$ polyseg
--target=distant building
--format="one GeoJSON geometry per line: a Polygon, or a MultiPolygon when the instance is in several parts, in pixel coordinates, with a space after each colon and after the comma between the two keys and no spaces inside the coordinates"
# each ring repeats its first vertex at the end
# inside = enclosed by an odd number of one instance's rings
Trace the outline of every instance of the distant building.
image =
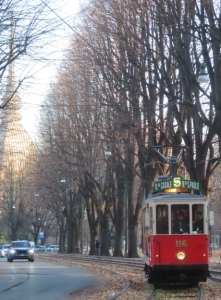
{"type": "Polygon", "coordinates": [[[16,90],[17,86],[15,77],[14,64],[13,62],[9,70],[8,78],[8,82],[6,87],[6,91],[1,102],[3,103],[10,99],[4,110],[2,112],[0,118],[0,150],[0,166],[1,170],[7,169],[7,170],[11,169],[14,174],[23,170],[27,166],[32,156],[32,160],[36,152],[36,149],[34,144],[28,133],[24,127],[21,122],[22,118],[21,111],[21,100],[16,90]]]}
{"type": "Polygon", "coordinates": [[[18,84],[16,81],[14,63],[9,66],[6,90],[0,102],[0,104],[4,106],[4,109],[0,110],[0,188],[0,211],[1,231],[12,239],[17,238],[22,218],[24,221],[23,215],[25,204],[25,197],[27,197],[27,188],[24,188],[24,183],[28,187],[27,178],[29,181],[30,177],[29,175],[35,165],[36,155],[36,149],[34,144],[28,133],[21,123],[22,118],[21,111],[21,100],[18,94],[17,89],[18,84]]]}

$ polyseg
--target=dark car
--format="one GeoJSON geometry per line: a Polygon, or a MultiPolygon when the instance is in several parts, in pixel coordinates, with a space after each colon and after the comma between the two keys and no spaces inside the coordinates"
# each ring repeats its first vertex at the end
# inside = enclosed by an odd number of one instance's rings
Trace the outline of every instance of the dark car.
{"type": "Polygon", "coordinates": [[[29,242],[30,241],[23,240],[25,241],[13,241],[10,246],[8,250],[8,262],[11,262],[16,259],[28,259],[28,261],[34,262],[34,250],[29,242]]]}

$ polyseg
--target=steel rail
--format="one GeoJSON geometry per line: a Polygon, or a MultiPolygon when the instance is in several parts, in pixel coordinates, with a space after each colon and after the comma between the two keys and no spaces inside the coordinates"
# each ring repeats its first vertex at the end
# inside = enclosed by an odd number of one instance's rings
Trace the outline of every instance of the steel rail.
{"type": "Polygon", "coordinates": [[[211,277],[209,277],[210,280],[221,281],[221,271],[213,270],[211,269],[209,270],[211,277]]]}
{"type": "MultiPolygon", "coordinates": [[[[130,267],[139,270],[143,270],[144,266],[144,263],[142,259],[140,258],[130,258],[132,259],[124,258],[117,258],[113,257],[93,256],[89,256],[77,254],[68,254],[52,253],[54,254],[52,255],[56,255],[60,257],[68,258],[72,259],[76,261],[87,261],[91,263],[94,263],[98,262],[102,264],[118,264],[124,266],[130,267]]],[[[48,253],[44,252],[40,254],[39,255],[40,258],[42,254],[47,256],[47,254],[51,256],[52,254],[51,252],[48,253]]]]}
{"type": "Polygon", "coordinates": [[[178,285],[175,289],[174,285],[170,286],[166,285],[167,286],[161,285],[159,285],[161,295],[160,296],[157,294],[157,290],[156,286],[148,296],[148,297],[143,300],[149,300],[154,299],[154,296],[156,296],[156,299],[163,299],[162,296],[166,298],[167,299],[174,299],[174,291],[176,294],[175,298],[178,299],[194,298],[198,300],[202,300],[203,298],[203,291],[200,285],[194,287],[197,288],[197,291],[191,291],[191,288],[193,288],[193,286],[182,286],[178,285]],[[166,294],[162,295],[162,294],[164,290],[166,294]],[[168,292],[172,294],[171,295],[169,294],[168,296],[168,292]],[[185,293],[188,291],[189,294],[185,293]],[[184,294],[182,293],[185,292],[184,294]],[[177,292],[178,290],[178,294],[177,292]]]}
{"type": "Polygon", "coordinates": [[[198,300],[204,299],[203,298],[203,292],[201,286],[198,285],[197,287],[198,289],[198,300]]]}
{"type": "Polygon", "coordinates": [[[155,287],[156,286],[152,285],[152,289],[150,293],[145,299],[145,300],[149,300],[153,299],[155,291],[155,287]]]}

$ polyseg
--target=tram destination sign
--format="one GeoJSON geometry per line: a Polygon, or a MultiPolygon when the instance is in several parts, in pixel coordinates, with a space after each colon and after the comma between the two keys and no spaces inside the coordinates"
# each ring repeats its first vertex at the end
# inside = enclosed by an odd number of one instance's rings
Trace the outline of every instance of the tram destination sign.
{"type": "Polygon", "coordinates": [[[200,192],[201,190],[201,186],[199,182],[198,181],[190,180],[186,180],[184,179],[180,176],[173,176],[169,178],[170,179],[155,182],[154,184],[153,193],[161,192],[165,190],[166,189],[175,188],[180,189],[184,188],[186,189],[198,191],[200,192]]]}

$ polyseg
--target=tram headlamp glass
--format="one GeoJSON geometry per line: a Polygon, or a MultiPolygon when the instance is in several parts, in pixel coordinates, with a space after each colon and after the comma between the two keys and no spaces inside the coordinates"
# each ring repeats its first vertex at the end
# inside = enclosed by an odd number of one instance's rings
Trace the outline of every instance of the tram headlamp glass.
{"type": "Polygon", "coordinates": [[[185,252],[178,252],[177,255],[176,255],[179,260],[184,260],[186,256],[185,252]]]}

